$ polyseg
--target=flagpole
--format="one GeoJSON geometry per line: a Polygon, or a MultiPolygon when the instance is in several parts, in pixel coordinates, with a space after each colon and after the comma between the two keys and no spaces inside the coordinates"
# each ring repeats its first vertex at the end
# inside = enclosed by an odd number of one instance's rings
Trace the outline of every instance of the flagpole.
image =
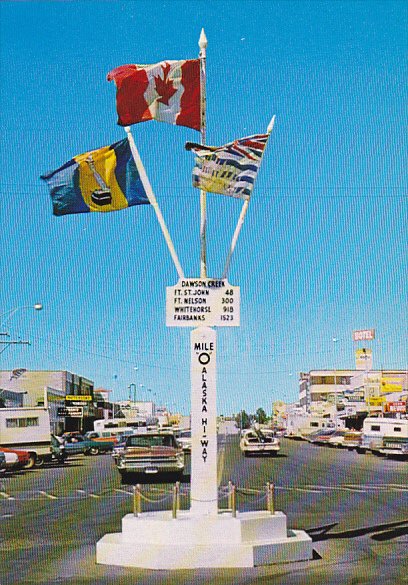
{"type": "MultiPolygon", "coordinates": [[[[236,227],[233,236],[229,252],[227,258],[222,277],[222,279],[226,279],[233,252],[235,248],[239,234],[243,224],[248,207],[249,203],[249,199],[246,199],[243,204],[240,215],[238,219],[236,227]]],[[[271,120],[268,126],[267,130],[267,134],[270,135],[272,131],[274,125],[275,119],[275,114],[271,120]]],[[[263,158],[264,151],[262,155],[263,158]]]]}
{"type": "Polygon", "coordinates": [[[133,158],[135,162],[142,183],[146,192],[146,194],[150,203],[153,207],[170,253],[176,268],[179,278],[184,278],[184,273],[181,266],[172,241],[159,207],[149,180],[145,170],[135,143],[129,126],[126,126],[124,129],[127,134],[133,158]]]}
{"type": "MultiPolygon", "coordinates": [[[[199,52],[200,66],[200,97],[201,105],[200,109],[201,117],[201,144],[206,145],[206,55],[207,39],[203,28],[199,39],[200,54],[199,52]]],[[[207,221],[206,212],[206,192],[200,189],[200,274],[201,278],[207,278],[206,252],[206,225],[207,221]]]]}

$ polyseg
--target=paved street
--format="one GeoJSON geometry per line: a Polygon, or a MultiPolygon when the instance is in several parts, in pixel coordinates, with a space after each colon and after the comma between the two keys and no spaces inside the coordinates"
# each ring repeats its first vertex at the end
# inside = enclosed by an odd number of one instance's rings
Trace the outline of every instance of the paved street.
{"type": "MultiPolygon", "coordinates": [[[[242,511],[265,508],[265,483],[270,480],[276,484],[276,508],[287,514],[289,528],[305,529],[313,537],[315,558],[311,561],[243,570],[207,570],[171,572],[130,569],[95,565],[95,544],[106,533],[120,531],[121,517],[132,510],[132,486],[122,484],[110,455],[91,457],[78,456],[65,467],[51,466],[5,476],[0,479],[0,585],[23,584],[105,585],[166,584],[234,584],[257,585],[271,583],[282,585],[310,584],[397,585],[408,583],[408,499],[408,462],[390,460],[283,439],[281,452],[277,458],[243,458],[238,447],[238,436],[221,434],[219,442],[219,477],[221,486],[227,486],[229,479],[236,484],[238,492],[238,509],[242,511]]],[[[171,508],[171,483],[143,485],[143,509],[171,508]]],[[[182,487],[181,505],[188,508],[188,469],[182,487]]],[[[224,496],[219,506],[227,506],[224,496]]]]}

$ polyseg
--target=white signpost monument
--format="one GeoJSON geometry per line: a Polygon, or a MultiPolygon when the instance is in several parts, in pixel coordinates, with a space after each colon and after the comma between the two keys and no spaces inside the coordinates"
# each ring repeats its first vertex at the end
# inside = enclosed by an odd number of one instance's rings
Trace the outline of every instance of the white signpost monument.
{"type": "MultiPolygon", "coordinates": [[[[191,429],[192,433],[190,510],[178,511],[175,518],[171,510],[126,515],[122,520],[122,533],[106,534],[97,544],[97,563],[155,569],[184,569],[206,567],[251,567],[258,565],[312,559],[312,539],[303,531],[288,530],[284,513],[271,510],[241,513],[235,510],[218,511],[216,380],[216,332],[213,327],[237,327],[240,323],[240,287],[230,285],[225,277],[248,206],[249,197],[245,199],[232,240],[222,279],[208,278],[206,264],[206,193],[200,190],[200,207],[201,211],[200,230],[201,241],[200,278],[186,278],[182,270],[130,132],[126,127],[132,152],[149,199],[154,208],[179,276],[178,284],[166,288],[166,324],[170,327],[191,327],[191,429]]],[[[205,53],[207,41],[203,30],[199,42],[203,86],[205,79],[205,53]]],[[[205,144],[205,123],[201,131],[203,144],[205,144]]],[[[268,127],[268,136],[273,128],[274,117],[268,127]]],[[[202,117],[205,122],[205,110],[202,106],[202,117]]]]}

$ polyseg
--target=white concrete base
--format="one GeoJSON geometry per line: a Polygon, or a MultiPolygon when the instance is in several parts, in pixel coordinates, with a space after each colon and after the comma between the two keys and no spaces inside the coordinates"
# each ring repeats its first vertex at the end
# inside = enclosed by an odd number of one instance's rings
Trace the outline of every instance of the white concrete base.
{"type": "Polygon", "coordinates": [[[165,570],[200,568],[254,567],[254,566],[311,559],[313,554],[311,538],[303,531],[287,530],[285,513],[277,512],[272,515],[265,511],[238,513],[234,519],[231,513],[223,513],[205,516],[192,514],[191,511],[179,511],[175,520],[170,511],[144,513],[137,517],[131,514],[126,515],[122,520],[122,533],[106,534],[97,544],[97,563],[101,564],[165,570]]]}

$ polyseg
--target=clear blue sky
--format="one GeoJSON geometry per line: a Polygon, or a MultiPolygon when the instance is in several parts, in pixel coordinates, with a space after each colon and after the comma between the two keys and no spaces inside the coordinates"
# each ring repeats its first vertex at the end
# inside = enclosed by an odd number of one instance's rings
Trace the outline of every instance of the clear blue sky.
{"type": "MultiPolygon", "coordinates": [[[[371,343],[375,368],[408,368],[408,268],[407,93],[408,4],[404,1],[160,1],[134,2],[1,2],[1,266],[2,270],[1,313],[18,306],[43,303],[44,311],[18,310],[3,329],[33,344],[10,347],[0,355],[0,368],[66,369],[94,380],[96,387],[112,388],[114,400],[126,398],[129,383],[143,384],[142,399],[151,387],[158,401],[187,412],[190,398],[190,330],[165,327],[165,287],[175,284],[178,278],[151,205],[110,213],[53,217],[48,189],[38,176],[61,165],[74,155],[116,142],[125,135],[116,123],[115,86],[105,80],[107,72],[118,65],[197,57],[201,27],[207,34],[207,143],[219,145],[239,137],[265,131],[272,114],[276,120],[230,269],[229,282],[241,286],[241,327],[218,329],[218,412],[251,411],[262,405],[269,413],[272,400],[295,401],[298,395],[297,373],[318,368],[354,368],[353,329],[376,328],[376,340],[371,343]]],[[[199,277],[199,192],[191,186],[192,155],[184,150],[185,141],[199,141],[199,133],[185,128],[150,121],[131,128],[186,275],[199,277]]],[[[211,193],[208,197],[208,276],[220,276],[242,202],[211,193]]]]}

